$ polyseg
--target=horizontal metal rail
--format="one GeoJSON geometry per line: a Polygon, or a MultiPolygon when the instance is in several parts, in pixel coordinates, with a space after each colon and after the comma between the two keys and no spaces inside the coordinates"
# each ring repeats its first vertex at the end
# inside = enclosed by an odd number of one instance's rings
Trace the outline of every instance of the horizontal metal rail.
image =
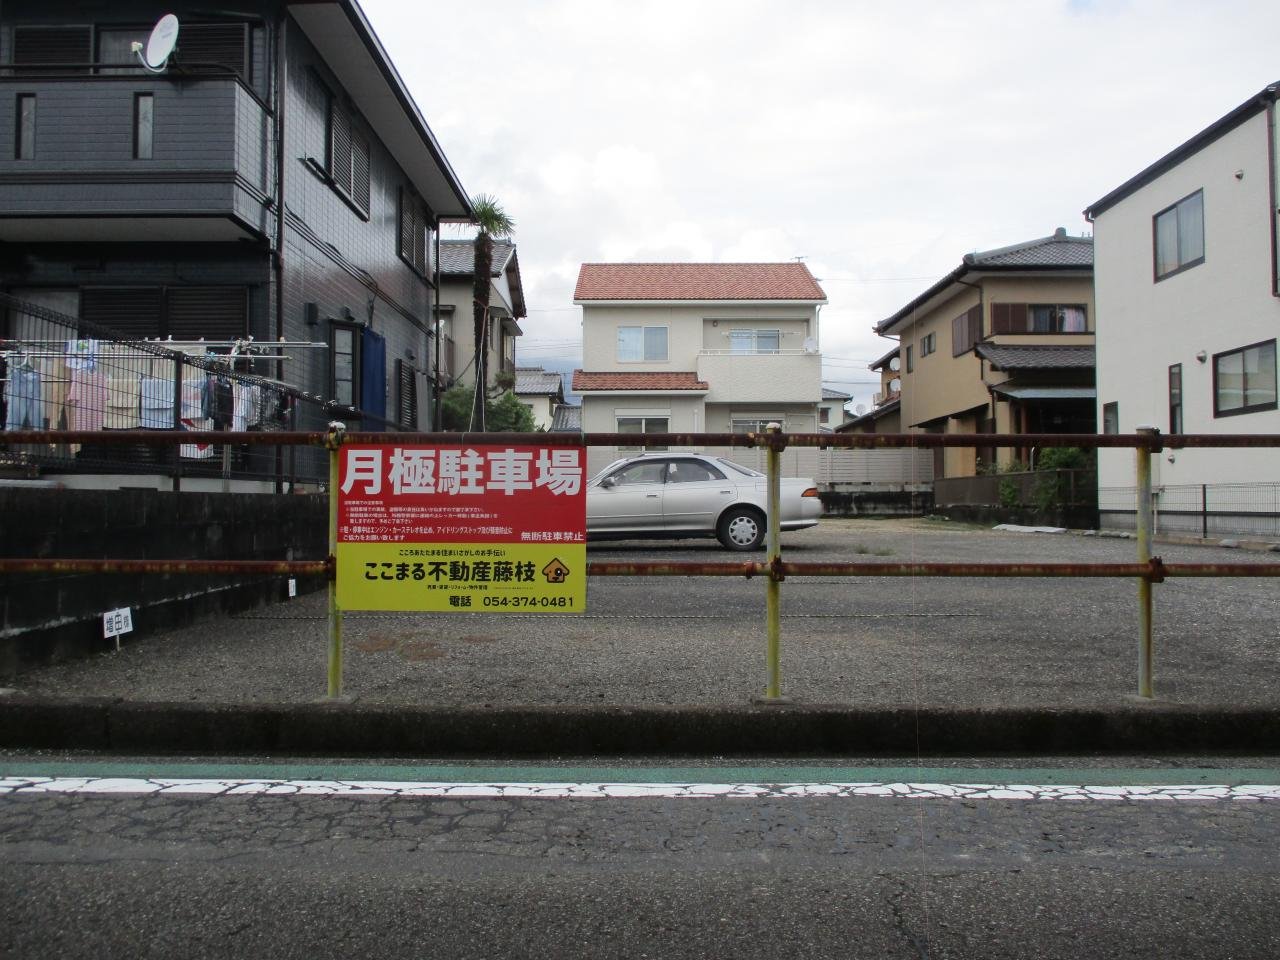
{"type": "MultiPolygon", "coordinates": [[[[809,447],[837,449],[1019,447],[1137,448],[1154,452],[1169,449],[1200,448],[1257,448],[1280,447],[1280,434],[1131,434],[1097,435],[1048,434],[842,434],[803,433],[779,434],[772,440],[768,434],[706,433],[626,434],[612,433],[389,433],[351,431],[342,434],[343,445],[453,445],[496,446],[534,443],[547,446],[704,447],[770,448],[809,447]]],[[[7,444],[147,444],[159,446],[181,444],[307,446],[328,446],[331,434],[317,431],[209,431],[129,430],[109,431],[35,430],[5,432],[0,439],[7,444]]]]}
{"type": "Polygon", "coordinates": [[[1164,563],[1157,557],[1147,563],[1061,563],[855,562],[781,562],[773,566],[763,562],[734,563],[588,562],[587,576],[678,576],[747,577],[775,575],[779,580],[791,577],[956,577],[1142,578],[1158,583],[1166,578],[1221,577],[1280,577],[1280,563],[1164,563]]]}
{"type": "Polygon", "coordinates": [[[131,430],[115,431],[14,431],[0,435],[2,444],[143,444],[161,446],[181,444],[297,446],[324,446],[329,452],[330,555],[324,560],[290,561],[254,560],[0,559],[0,573],[81,573],[293,575],[325,576],[329,581],[330,627],[329,695],[341,693],[342,613],[336,602],[337,500],[338,452],[343,445],[462,446],[484,447],[533,444],[560,447],[760,448],[769,451],[770,515],[779,473],[777,453],[791,446],[830,449],[1014,447],[1130,448],[1136,451],[1138,543],[1138,563],[788,562],[781,558],[776,533],[771,531],[769,561],[745,560],[730,562],[644,562],[588,561],[587,576],[694,576],[764,578],[769,591],[768,700],[780,700],[777,587],[789,577],[1123,578],[1137,580],[1139,592],[1139,696],[1152,697],[1152,585],[1170,578],[1280,577],[1280,563],[1166,563],[1151,554],[1151,456],[1161,450],[1191,448],[1280,448],[1280,434],[1162,434],[1146,427],[1133,434],[1082,435],[1033,434],[783,434],[775,425],[761,433],[678,433],[656,434],[578,433],[412,433],[348,432],[337,422],[324,432],[131,430]]]}
{"type": "MultiPolygon", "coordinates": [[[[694,576],[751,578],[776,573],[776,577],[955,577],[1148,578],[1157,583],[1166,578],[1211,577],[1280,577],[1280,563],[1232,563],[1228,564],[1164,563],[1157,557],[1149,563],[996,563],[782,562],[772,567],[769,563],[752,561],[734,563],[589,561],[587,571],[588,577],[615,577],[636,576],[659,577],[694,576]]],[[[250,561],[87,559],[0,559],[0,573],[158,573],[204,575],[218,574],[335,576],[334,558],[311,561],[250,561]]]]}
{"type": "Polygon", "coordinates": [[[92,573],[131,574],[148,573],[210,575],[215,574],[333,576],[335,571],[334,561],[331,557],[325,560],[303,561],[235,560],[110,559],[96,559],[0,558],[0,573],[40,573],[73,574],[92,573]]]}

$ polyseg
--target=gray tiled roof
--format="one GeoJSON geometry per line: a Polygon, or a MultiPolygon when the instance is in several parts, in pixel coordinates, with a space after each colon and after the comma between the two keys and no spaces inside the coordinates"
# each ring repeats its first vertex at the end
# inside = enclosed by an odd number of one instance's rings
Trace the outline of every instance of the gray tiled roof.
{"type": "Polygon", "coordinates": [[[515,374],[516,380],[514,390],[515,394],[560,395],[562,388],[562,382],[561,375],[544,369],[540,367],[515,367],[515,374]]]}
{"type": "MultiPolygon", "coordinates": [[[[473,276],[475,267],[474,245],[472,240],[451,240],[440,242],[440,270],[443,275],[454,276],[473,276]]],[[[493,248],[492,277],[500,276],[515,248],[515,244],[495,239],[493,248]]]]}
{"type": "Polygon", "coordinates": [[[845,392],[831,389],[826,387],[822,387],[822,400],[848,400],[852,399],[852,395],[845,392]]]}
{"type": "Polygon", "coordinates": [[[1093,239],[1088,237],[1073,237],[1066,235],[1065,229],[1059,228],[1054,235],[1001,248],[966,255],[964,259],[967,264],[979,268],[1004,267],[1088,267],[1093,265],[1093,239]]]}
{"type": "Polygon", "coordinates": [[[582,422],[581,415],[582,409],[580,405],[557,404],[554,411],[551,432],[582,432],[582,422]]]}
{"type": "Polygon", "coordinates": [[[892,315],[874,326],[875,331],[884,337],[901,322],[914,317],[917,311],[936,297],[945,294],[950,295],[954,285],[968,274],[989,271],[993,273],[1005,272],[1062,270],[1076,275],[1086,275],[1093,267],[1093,238],[1068,236],[1064,228],[1058,227],[1053,235],[1004,247],[964,255],[960,266],[934,284],[892,315]]]}
{"type": "Polygon", "coordinates": [[[976,348],[978,354],[991,362],[994,368],[1002,370],[1033,369],[1092,369],[1095,365],[1095,349],[1093,345],[1003,345],[991,343],[979,343],[976,348]]]}

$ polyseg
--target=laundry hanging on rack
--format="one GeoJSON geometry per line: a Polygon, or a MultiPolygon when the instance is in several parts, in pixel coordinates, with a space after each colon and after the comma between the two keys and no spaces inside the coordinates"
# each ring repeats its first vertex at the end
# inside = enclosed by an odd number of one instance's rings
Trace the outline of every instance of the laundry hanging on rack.
{"type": "Polygon", "coordinates": [[[42,412],[43,383],[41,373],[29,360],[20,357],[16,362],[10,362],[5,394],[7,406],[5,422],[5,430],[40,430],[45,428],[42,412]]]}
{"type": "Polygon", "coordinates": [[[78,368],[71,371],[71,381],[66,400],[66,406],[72,412],[69,419],[72,429],[79,431],[95,431],[103,429],[107,406],[108,389],[106,376],[101,370],[84,368],[78,368]]]}
{"type": "Polygon", "coordinates": [[[172,379],[152,377],[143,377],[140,381],[141,413],[140,424],[143,429],[173,429],[175,421],[174,416],[174,383],[172,379]]]}
{"type": "Polygon", "coordinates": [[[65,363],[68,370],[95,370],[99,343],[94,339],[73,339],[67,341],[65,363]]]}
{"type": "Polygon", "coordinates": [[[133,429],[139,426],[139,411],[140,381],[137,376],[123,376],[108,378],[108,391],[104,429],[133,429]]]}

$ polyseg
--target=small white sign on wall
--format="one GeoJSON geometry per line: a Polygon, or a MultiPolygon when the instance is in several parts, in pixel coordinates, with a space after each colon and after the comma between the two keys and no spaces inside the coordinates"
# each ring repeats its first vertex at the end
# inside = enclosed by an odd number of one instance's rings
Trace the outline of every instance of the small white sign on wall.
{"type": "Polygon", "coordinates": [[[131,614],[131,608],[126,607],[108,611],[103,614],[103,629],[105,638],[118,637],[133,630],[131,614]]]}

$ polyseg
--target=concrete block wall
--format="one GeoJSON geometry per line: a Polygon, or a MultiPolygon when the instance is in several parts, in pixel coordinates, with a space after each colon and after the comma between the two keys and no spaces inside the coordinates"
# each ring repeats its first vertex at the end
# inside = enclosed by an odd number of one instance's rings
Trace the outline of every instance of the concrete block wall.
{"type": "MultiPolygon", "coordinates": [[[[327,554],[327,502],[324,497],[160,492],[151,490],[71,490],[0,487],[0,516],[3,520],[0,555],[7,558],[220,559],[321,559],[327,554]]],[[[5,576],[0,596],[0,678],[11,677],[31,667],[103,651],[115,645],[102,637],[102,612],[119,607],[132,607],[134,631],[121,642],[205,616],[245,609],[286,597],[286,578],[173,575],[22,574],[5,576]]],[[[299,594],[324,587],[324,578],[298,578],[299,594]]]]}

